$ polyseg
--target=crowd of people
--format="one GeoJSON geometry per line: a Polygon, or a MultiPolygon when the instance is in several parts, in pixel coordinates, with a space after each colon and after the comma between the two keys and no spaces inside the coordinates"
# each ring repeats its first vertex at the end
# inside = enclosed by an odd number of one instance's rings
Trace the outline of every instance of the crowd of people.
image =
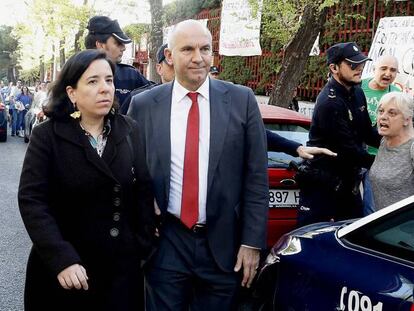
{"type": "Polygon", "coordinates": [[[26,122],[26,115],[29,109],[37,107],[35,110],[37,115],[34,117],[42,118],[43,114],[43,107],[47,100],[47,82],[37,82],[33,89],[33,94],[29,89],[28,85],[24,85],[19,79],[15,86],[13,82],[11,82],[6,87],[3,81],[0,81],[0,102],[8,106],[8,111],[9,126],[11,130],[11,136],[24,137],[26,126],[30,126],[26,122]]]}
{"type": "MultiPolygon", "coordinates": [[[[308,146],[303,146],[265,130],[254,94],[249,88],[217,79],[218,67],[212,65],[212,36],[207,28],[193,19],[178,23],[170,34],[168,42],[157,51],[157,71],[163,83],[156,85],[147,80],[131,66],[120,64],[125,45],[131,41],[120,28],[117,21],[104,16],[95,16],[89,20],[85,45],[88,49],[72,56],[65,64],[58,78],[51,87],[42,111],[49,120],[34,128],[23,165],[18,196],[21,215],[33,244],[27,267],[25,294],[25,310],[222,310],[235,310],[240,287],[250,287],[259,264],[260,250],[265,249],[268,205],[267,149],[282,151],[305,159],[297,174],[301,185],[299,225],[322,221],[339,220],[362,216],[364,210],[360,186],[363,179],[372,181],[363,189],[372,189],[372,198],[367,201],[377,210],[413,193],[413,98],[392,88],[398,66],[389,56],[377,60],[375,78],[363,83],[373,94],[360,88],[362,70],[368,59],[354,42],[336,44],[327,51],[330,78],[317,100],[310,130],[308,146]],[[376,157],[368,152],[367,146],[379,147],[376,157]],[[397,174],[401,183],[392,182],[397,174]]],[[[23,87],[18,97],[24,103],[28,103],[29,92],[23,87]]]]}

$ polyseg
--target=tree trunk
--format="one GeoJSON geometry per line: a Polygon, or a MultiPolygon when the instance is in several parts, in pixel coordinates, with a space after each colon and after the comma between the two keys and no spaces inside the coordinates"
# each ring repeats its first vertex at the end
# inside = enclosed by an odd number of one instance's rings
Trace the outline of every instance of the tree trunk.
{"type": "Polygon", "coordinates": [[[272,92],[269,100],[269,104],[287,108],[293,97],[294,91],[297,87],[306,65],[312,47],[321,29],[326,18],[328,8],[326,7],[321,10],[319,8],[322,1],[318,0],[311,4],[306,5],[299,28],[296,34],[287,46],[284,52],[284,56],[278,78],[272,92]]]}
{"type": "Polygon", "coordinates": [[[65,56],[65,39],[63,38],[59,40],[59,51],[60,69],[59,69],[60,71],[63,67],[66,61],[65,56]]]}
{"type": "MultiPolygon", "coordinates": [[[[75,53],[79,52],[81,49],[80,44],[80,40],[83,36],[84,30],[86,27],[87,26],[82,23],[84,22],[81,22],[79,28],[78,32],[75,34],[74,45],[74,49],[75,53]]],[[[88,4],[88,0],[84,0],[83,2],[83,6],[85,6],[88,4]]]]}
{"type": "Polygon", "coordinates": [[[40,81],[43,82],[45,81],[45,71],[44,56],[42,56],[44,55],[40,56],[39,65],[40,81]]]}
{"type": "Polygon", "coordinates": [[[163,13],[162,0],[149,0],[151,16],[150,44],[149,54],[150,80],[155,82],[160,83],[160,78],[156,71],[156,54],[157,50],[163,43],[163,31],[162,26],[163,28],[162,17],[163,13]]]}
{"type": "Polygon", "coordinates": [[[81,50],[80,45],[79,39],[80,40],[82,38],[84,30],[82,29],[84,28],[80,29],[79,30],[75,35],[74,48],[75,53],[79,52],[81,50]]]}

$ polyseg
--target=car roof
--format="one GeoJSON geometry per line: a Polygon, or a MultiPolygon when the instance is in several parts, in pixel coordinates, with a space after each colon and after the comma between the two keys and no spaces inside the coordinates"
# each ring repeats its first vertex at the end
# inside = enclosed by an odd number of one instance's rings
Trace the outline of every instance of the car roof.
{"type": "Polygon", "coordinates": [[[264,104],[259,104],[259,109],[263,119],[265,123],[272,123],[272,121],[279,121],[277,122],[283,121],[286,123],[293,123],[297,124],[310,125],[311,119],[304,115],[295,111],[284,108],[277,106],[270,105],[264,104]]]}
{"type": "Polygon", "coordinates": [[[414,203],[414,195],[407,198],[397,202],[391,205],[373,213],[354,222],[346,226],[339,229],[337,233],[338,238],[341,238],[367,224],[393,212],[406,206],[414,203]]]}

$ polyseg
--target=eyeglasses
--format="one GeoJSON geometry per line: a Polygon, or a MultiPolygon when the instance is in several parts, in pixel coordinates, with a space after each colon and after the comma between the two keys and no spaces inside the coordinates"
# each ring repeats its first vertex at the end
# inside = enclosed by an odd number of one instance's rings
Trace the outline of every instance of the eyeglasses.
{"type": "Polygon", "coordinates": [[[355,70],[359,68],[363,68],[365,66],[365,62],[361,63],[356,63],[350,62],[346,60],[343,61],[343,62],[348,65],[351,69],[351,70],[355,70]]]}

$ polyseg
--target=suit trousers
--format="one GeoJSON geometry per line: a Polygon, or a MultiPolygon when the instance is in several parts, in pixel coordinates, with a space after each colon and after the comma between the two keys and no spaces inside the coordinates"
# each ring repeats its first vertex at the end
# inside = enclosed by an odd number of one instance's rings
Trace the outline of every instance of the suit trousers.
{"type": "Polygon", "coordinates": [[[232,272],[224,272],[217,265],[211,253],[208,243],[206,231],[196,233],[186,228],[178,219],[172,220],[173,216],[169,216],[163,226],[158,249],[146,268],[146,311],[157,311],[170,310],[170,311],[235,310],[237,292],[241,280],[239,274],[232,272]]]}

